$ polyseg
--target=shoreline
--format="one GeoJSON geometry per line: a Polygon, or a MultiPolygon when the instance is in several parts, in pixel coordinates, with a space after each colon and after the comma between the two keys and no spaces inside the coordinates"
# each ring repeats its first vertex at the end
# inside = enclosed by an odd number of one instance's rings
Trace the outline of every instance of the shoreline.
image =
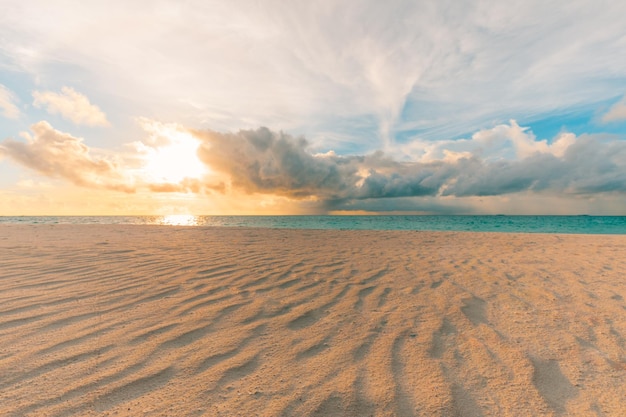
{"type": "Polygon", "coordinates": [[[547,236],[606,238],[626,238],[626,234],[616,233],[582,233],[536,232],[532,231],[526,232],[492,231],[446,230],[391,229],[359,229],[339,228],[335,229],[327,228],[307,228],[273,227],[233,226],[187,225],[147,224],[101,224],[97,223],[83,224],[57,223],[40,223],[32,224],[0,223],[0,231],[4,228],[73,228],[110,228],[114,229],[135,228],[174,230],[202,230],[260,231],[280,232],[282,231],[293,232],[352,233],[400,233],[441,234],[496,235],[547,236]]]}
{"type": "Polygon", "coordinates": [[[626,235],[626,216],[533,216],[463,215],[430,215],[410,216],[404,215],[316,216],[212,216],[173,215],[169,216],[77,216],[11,217],[0,217],[0,225],[15,224],[102,224],[110,225],[119,224],[214,227],[244,227],[278,229],[319,230],[373,230],[454,231],[513,233],[582,234],[626,235]]]}
{"type": "Polygon", "coordinates": [[[626,406],[626,262],[626,236],[522,233],[236,228],[194,226],[64,225],[1,225],[0,230],[0,356],[0,402],[7,415],[261,415],[343,415],[347,416],[428,415],[618,415],[626,406]]]}

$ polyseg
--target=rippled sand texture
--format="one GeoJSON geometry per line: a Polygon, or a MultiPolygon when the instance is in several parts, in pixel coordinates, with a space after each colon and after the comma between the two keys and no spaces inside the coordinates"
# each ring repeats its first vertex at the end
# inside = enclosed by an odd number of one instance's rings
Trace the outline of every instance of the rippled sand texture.
{"type": "Polygon", "coordinates": [[[157,416],[412,416],[621,416],[626,408],[626,236],[580,236],[456,233],[223,229],[145,226],[4,226],[0,228],[0,416],[71,416],[76,415],[157,416]]]}

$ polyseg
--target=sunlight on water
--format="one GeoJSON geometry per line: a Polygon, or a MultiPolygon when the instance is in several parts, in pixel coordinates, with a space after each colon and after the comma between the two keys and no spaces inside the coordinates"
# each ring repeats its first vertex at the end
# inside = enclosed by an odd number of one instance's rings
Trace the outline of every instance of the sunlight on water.
{"type": "Polygon", "coordinates": [[[162,217],[157,220],[157,224],[165,225],[178,226],[195,226],[199,225],[199,217],[192,215],[167,215],[162,217]]]}
{"type": "Polygon", "coordinates": [[[0,224],[44,224],[48,225],[67,224],[155,225],[225,227],[312,229],[358,230],[400,230],[423,231],[460,231],[483,232],[604,234],[619,234],[626,235],[626,216],[492,216],[452,215],[444,216],[414,215],[330,216],[214,216],[169,215],[165,216],[0,216],[0,224]]]}

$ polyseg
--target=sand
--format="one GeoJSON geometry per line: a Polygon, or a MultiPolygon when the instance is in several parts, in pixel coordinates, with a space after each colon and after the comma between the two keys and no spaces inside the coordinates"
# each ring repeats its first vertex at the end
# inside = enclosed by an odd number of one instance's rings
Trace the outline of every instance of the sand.
{"type": "Polygon", "coordinates": [[[0,227],[0,416],[560,416],[622,416],[626,406],[626,236],[605,236],[365,231],[327,231],[91,225],[8,225],[0,227]]]}

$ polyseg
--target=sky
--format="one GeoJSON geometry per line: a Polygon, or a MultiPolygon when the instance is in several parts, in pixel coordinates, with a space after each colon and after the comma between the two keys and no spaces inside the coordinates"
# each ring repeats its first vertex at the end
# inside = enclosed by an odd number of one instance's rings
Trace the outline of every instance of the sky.
{"type": "Polygon", "coordinates": [[[472,0],[389,0],[125,1],[0,1],[0,215],[335,214],[388,213],[469,214],[573,214],[626,215],[626,2],[617,0],[520,1],[472,0]]]}

